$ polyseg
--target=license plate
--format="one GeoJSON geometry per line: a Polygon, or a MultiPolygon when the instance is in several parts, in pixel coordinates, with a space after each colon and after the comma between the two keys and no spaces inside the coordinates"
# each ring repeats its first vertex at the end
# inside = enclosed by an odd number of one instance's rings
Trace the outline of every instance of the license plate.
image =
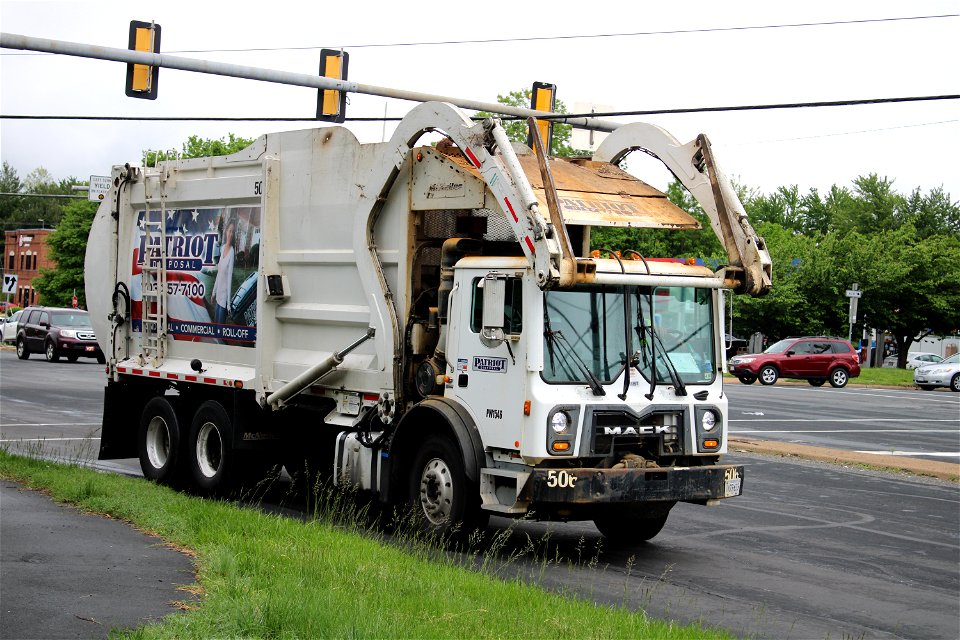
{"type": "Polygon", "coordinates": [[[85,346],[85,351],[89,352],[93,352],[95,349],[95,347],[91,346],[87,346],[86,348],[85,346]]]}
{"type": "Polygon", "coordinates": [[[732,468],[725,471],[725,476],[724,497],[732,497],[741,495],[742,489],[742,478],[736,468],[732,468]]]}

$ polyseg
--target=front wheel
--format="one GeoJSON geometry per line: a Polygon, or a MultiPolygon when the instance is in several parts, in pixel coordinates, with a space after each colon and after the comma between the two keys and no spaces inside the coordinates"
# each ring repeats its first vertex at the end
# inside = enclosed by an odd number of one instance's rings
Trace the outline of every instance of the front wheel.
{"type": "Polygon", "coordinates": [[[146,405],[141,416],[138,441],[140,465],[145,478],[163,484],[172,484],[177,472],[180,445],[181,431],[175,411],[169,401],[162,397],[154,397],[146,405]]]}
{"type": "Polygon", "coordinates": [[[737,377],[741,383],[747,385],[753,384],[756,380],[756,377],[747,375],[741,375],[737,377]]]}
{"type": "Polygon", "coordinates": [[[628,509],[621,509],[595,517],[594,522],[599,531],[613,544],[628,544],[648,541],[656,536],[662,529],[675,502],[640,506],[628,509]]]}
{"type": "Polygon", "coordinates": [[[488,516],[480,510],[479,488],[467,478],[462,456],[458,448],[446,437],[435,435],[428,439],[415,457],[411,467],[409,492],[414,510],[414,516],[419,528],[429,535],[435,535],[442,538],[450,536],[465,537],[475,529],[485,527],[488,516]]]}
{"type": "Polygon", "coordinates": [[[844,369],[839,367],[830,372],[829,381],[832,387],[837,388],[841,388],[845,387],[849,378],[848,372],[844,369]]]}
{"type": "Polygon", "coordinates": [[[808,383],[812,386],[819,387],[823,386],[826,382],[826,378],[817,378],[813,379],[808,379],[808,383]]]}
{"type": "Polygon", "coordinates": [[[960,392],[960,372],[952,377],[950,387],[952,392],[960,392]]]}
{"type": "Polygon", "coordinates": [[[23,337],[19,337],[16,342],[16,349],[17,357],[22,360],[28,360],[30,353],[23,337]]]}
{"type": "Polygon", "coordinates": [[[45,345],[45,357],[48,362],[59,362],[59,354],[53,341],[48,340],[45,345]]]}
{"type": "Polygon", "coordinates": [[[759,372],[759,379],[761,384],[769,386],[775,384],[779,376],[778,370],[773,365],[765,365],[759,372]]]}

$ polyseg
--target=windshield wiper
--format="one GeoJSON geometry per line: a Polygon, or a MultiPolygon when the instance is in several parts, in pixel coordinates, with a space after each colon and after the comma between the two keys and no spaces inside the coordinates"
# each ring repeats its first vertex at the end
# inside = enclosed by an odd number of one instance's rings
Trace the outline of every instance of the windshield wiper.
{"type": "MultiPolygon", "coordinates": [[[[638,310],[636,330],[641,341],[641,348],[638,353],[642,352],[645,368],[648,363],[646,359],[645,339],[648,332],[650,336],[651,378],[650,390],[645,396],[648,400],[652,400],[657,384],[657,364],[658,358],[666,361],[666,367],[678,396],[686,396],[685,386],[669,355],[659,335],[655,330],[652,322],[648,327],[645,321],[641,305],[641,294],[638,287],[636,294],[638,310]]],[[[651,318],[653,318],[652,288],[647,295],[651,318]]]]}
{"type": "Polygon", "coordinates": [[[559,343],[565,346],[567,354],[572,357],[577,364],[582,374],[586,375],[589,384],[595,396],[605,396],[606,394],[601,382],[585,363],[560,330],[544,332],[549,340],[558,340],[559,343]]]}
{"type": "Polygon", "coordinates": [[[606,395],[601,382],[586,365],[560,330],[554,331],[552,329],[549,313],[549,304],[544,293],[544,324],[545,326],[544,335],[547,340],[548,350],[550,358],[551,368],[555,369],[554,358],[554,340],[564,345],[568,354],[573,357],[581,372],[587,377],[587,381],[595,396],[604,396],[606,395]]]}
{"type": "MultiPolygon", "coordinates": [[[[651,326],[650,331],[655,341],[659,344],[661,353],[661,359],[666,361],[667,369],[676,390],[676,395],[681,396],[686,396],[686,391],[685,386],[668,353],[663,344],[661,339],[651,326]]],[[[656,370],[655,359],[654,366],[653,377],[656,378],[656,370]]]]}

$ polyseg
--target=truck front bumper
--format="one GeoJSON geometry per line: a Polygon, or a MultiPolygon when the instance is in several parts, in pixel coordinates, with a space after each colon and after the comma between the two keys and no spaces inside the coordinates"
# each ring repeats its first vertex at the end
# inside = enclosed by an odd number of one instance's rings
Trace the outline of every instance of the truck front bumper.
{"type": "Polygon", "coordinates": [[[521,497],[533,504],[552,507],[602,505],[630,503],[679,501],[700,503],[738,496],[742,493],[744,470],[743,465],[717,465],[697,467],[666,467],[635,469],[573,468],[559,469],[537,469],[532,472],[521,497]]]}

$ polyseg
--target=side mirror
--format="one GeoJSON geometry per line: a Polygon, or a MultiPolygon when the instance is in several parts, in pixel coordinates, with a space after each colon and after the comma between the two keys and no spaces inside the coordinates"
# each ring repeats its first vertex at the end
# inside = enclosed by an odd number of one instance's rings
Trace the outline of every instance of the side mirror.
{"type": "Polygon", "coordinates": [[[795,355],[795,351],[791,350],[789,351],[787,351],[785,355],[787,356],[791,356],[795,355]]]}
{"type": "Polygon", "coordinates": [[[505,334],[503,329],[504,323],[506,276],[496,273],[490,273],[485,276],[478,285],[483,291],[482,327],[480,337],[483,344],[489,348],[494,348],[505,340],[505,334]]]}

